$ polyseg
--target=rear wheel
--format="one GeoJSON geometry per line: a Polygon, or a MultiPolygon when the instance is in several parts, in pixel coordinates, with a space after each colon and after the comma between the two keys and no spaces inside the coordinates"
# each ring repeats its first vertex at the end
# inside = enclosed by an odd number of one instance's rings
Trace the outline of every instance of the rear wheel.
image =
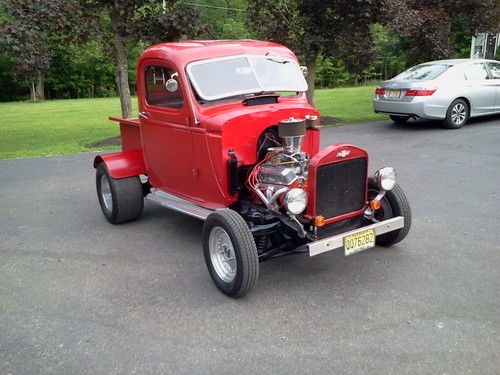
{"type": "Polygon", "coordinates": [[[229,209],[216,211],[208,216],[203,228],[203,244],[205,261],[213,281],[220,290],[227,295],[235,298],[243,296],[252,290],[257,280],[259,272],[259,262],[257,250],[253,236],[243,218],[236,212],[229,209]]]}
{"type": "Polygon", "coordinates": [[[408,121],[410,117],[408,116],[403,116],[392,115],[388,116],[390,117],[392,121],[399,124],[403,124],[407,122],[408,121]]]}
{"type": "Polygon", "coordinates": [[[104,215],[110,223],[117,224],[138,219],[142,214],[144,205],[143,188],[138,176],[129,177],[120,179],[115,179],[111,177],[104,163],[98,165],[96,172],[96,185],[99,202],[104,215]]]}
{"type": "MultiPolygon", "coordinates": [[[[377,245],[386,246],[388,247],[401,241],[407,236],[411,226],[411,212],[409,204],[401,188],[396,184],[391,190],[387,191],[381,201],[381,208],[375,212],[375,218],[379,221],[387,220],[399,216],[403,216],[404,220],[404,227],[402,228],[376,237],[376,241],[377,245]]],[[[373,179],[369,179],[369,185],[368,196],[370,200],[376,197],[380,189],[373,179]]]]}
{"type": "Polygon", "coordinates": [[[460,99],[455,99],[450,105],[446,113],[446,117],[443,121],[444,127],[451,129],[457,129],[461,127],[466,123],[468,119],[470,114],[470,110],[468,104],[464,100],[460,99]]]}

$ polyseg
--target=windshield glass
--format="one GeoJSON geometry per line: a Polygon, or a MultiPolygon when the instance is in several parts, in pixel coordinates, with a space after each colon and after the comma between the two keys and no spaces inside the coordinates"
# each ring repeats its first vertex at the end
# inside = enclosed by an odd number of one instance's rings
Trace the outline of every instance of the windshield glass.
{"type": "Polygon", "coordinates": [[[187,66],[187,73],[199,97],[208,101],[226,98],[239,95],[256,93],[281,91],[302,92],[307,90],[307,84],[298,64],[292,59],[275,56],[242,55],[199,61],[191,63],[187,66]]]}
{"type": "Polygon", "coordinates": [[[441,64],[421,64],[413,67],[405,71],[394,78],[396,80],[432,80],[436,78],[453,65],[441,64]]]}

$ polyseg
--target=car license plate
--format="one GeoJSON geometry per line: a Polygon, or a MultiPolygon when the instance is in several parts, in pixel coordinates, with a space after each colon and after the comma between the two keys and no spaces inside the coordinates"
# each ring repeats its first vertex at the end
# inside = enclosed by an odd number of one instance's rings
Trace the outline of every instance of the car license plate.
{"type": "Polygon", "coordinates": [[[371,230],[366,230],[344,237],[344,242],[345,256],[351,255],[358,252],[368,249],[375,246],[375,238],[374,229],[369,229],[371,230]]]}
{"type": "Polygon", "coordinates": [[[400,92],[401,94],[400,90],[389,90],[389,98],[399,98],[400,96],[400,92]]]}

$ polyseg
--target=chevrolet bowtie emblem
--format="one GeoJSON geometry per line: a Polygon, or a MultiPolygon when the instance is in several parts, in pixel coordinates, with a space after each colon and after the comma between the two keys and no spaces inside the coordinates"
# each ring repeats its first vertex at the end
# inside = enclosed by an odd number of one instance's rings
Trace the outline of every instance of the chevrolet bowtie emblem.
{"type": "Polygon", "coordinates": [[[347,157],[350,153],[350,150],[343,150],[337,153],[337,158],[343,158],[347,157]]]}

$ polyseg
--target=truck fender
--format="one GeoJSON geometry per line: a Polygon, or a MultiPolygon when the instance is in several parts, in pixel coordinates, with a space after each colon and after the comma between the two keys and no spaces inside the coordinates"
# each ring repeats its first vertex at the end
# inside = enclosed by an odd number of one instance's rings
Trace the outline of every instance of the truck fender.
{"type": "Polygon", "coordinates": [[[147,174],[144,160],[142,150],[136,150],[132,151],[120,152],[96,156],[94,160],[94,169],[101,163],[105,164],[111,177],[117,179],[140,175],[141,174],[147,174]]]}

